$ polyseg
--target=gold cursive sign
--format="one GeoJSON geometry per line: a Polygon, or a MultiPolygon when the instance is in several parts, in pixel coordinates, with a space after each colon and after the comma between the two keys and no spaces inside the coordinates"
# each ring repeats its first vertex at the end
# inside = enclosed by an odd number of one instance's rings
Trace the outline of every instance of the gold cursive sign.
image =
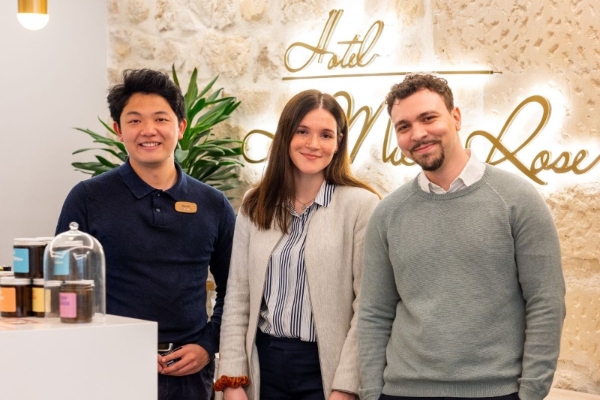
{"type": "Polygon", "coordinates": [[[261,130],[252,130],[245,136],[243,142],[242,147],[242,151],[243,157],[248,163],[257,164],[266,161],[268,155],[266,154],[261,158],[255,159],[248,155],[248,149],[247,147],[250,140],[253,136],[264,136],[271,140],[274,138],[274,134],[267,131],[261,130]]]}
{"type": "Polygon", "coordinates": [[[384,25],[382,21],[375,21],[364,35],[364,39],[360,40],[360,35],[354,35],[353,39],[349,40],[338,41],[337,43],[346,46],[345,52],[341,55],[329,50],[330,43],[338,23],[344,11],[335,9],[330,11],[328,19],[322,32],[319,40],[316,46],[301,42],[296,42],[289,46],[285,53],[284,64],[287,70],[292,73],[298,72],[306,68],[317,58],[319,63],[322,63],[326,55],[330,56],[327,65],[328,71],[339,67],[343,69],[361,67],[365,67],[372,63],[378,55],[376,54],[370,54],[382,33],[384,25]],[[292,51],[306,51],[306,54],[297,58],[301,59],[298,65],[293,65],[291,59],[292,51]]]}
{"type": "Polygon", "coordinates": [[[485,161],[491,165],[497,165],[507,161],[519,169],[522,173],[535,182],[541,185],[548,184],[537,175],[542,171],[550,170],[558,174],[572,172],[577,175],[585,174],[600,162],[600,155],[586,165],[582,166],[588,156],[588,150],[579,150],[574,156],[568,151],[561,152],[556,159],[552,159],[552,153],[548,150],[542,150],[534,157],[529,166],[523,163],[517,156],[520,151],[528,145],[542,131],[549,119],[551,110],[550,102],[544,96],[534,95],[522,101],[510,115],[499,134],[495,137],[488,132],[481,130],[471,132],[466,141],[466,147],[469,148],[474,138],[481,137],[489,141],[492,147],[485,161]],[[543,113],[539,123],[532,133],[514,150],[509,150],[502,142],[503,137],[519,113],[523,112],[524,107],[531,103],[537,103],[543,108],[543,113]],[[494,161],[495,151],[501,152],[502,156],[494,161]]]}
{"type": "MultiPolygon", "coordinates": [[[[542,150],[534,156],[529,165],[519,158],[518,154],[526,147],[542,132],[550,117],[551,109],[550,102],[544,96],[534,95],[522,101],[510,115],[499,133],[495,136],[485,130],[476,130],[467,137],[465,147],[470,148],[475,138],[482,138],[488,141],[492,146],[485,160],[489,165],[498,165],[504,163],[512,164],[531,180],[541,185],[547,185],[546,181],[542,180],[538,175],[541,171],[550,170],[557,174],[562,174],[570,172],[579,175],[586,173],[600,163],[600,155],[589,162],[588,158],[589,154],[587,150],[580,150],[574,155],[567,151],[562,152],[553,160],[550,150],[542,150]],[[506,133],[515,119],[529,103],[537,103],[542,107],[543,111],[542,117],[533,132],[526,137],[516,149],[510,151],[503,141],[506,133]],[[497,153],[502,155],[495,159],[497,153]]],[[[336,93],[334,97],[344,99],[347,105],[346,112],[349,122],[349,127],[354,128],[362,116],[362,126],[358,127],[359,131],[357,139],[349,154],[352,163],[371,131],[376,121],[380,118],[385,107],[383,102],[375,111],[370,107],[365,105],[354,112],[354,100],[348,92],[342,91],[336,93]]],[[[402,153],[395,144],[390,150],[390,144],[396,141],[391,139],[395,136],[393,126],[386,113],[383,114],[388,120],[382,145],[382,161],[396,166],[400,165],[411,166],[416,165],[402,153]]],[[[249,163],[259,163],[265,161],[267,156],[259,158],[253,158],[248,155],[246,145],[253,136],[258,135],[272,139],[275,135],[263,130],[253,130],[244,137],[243,157],[249,163]]]]}

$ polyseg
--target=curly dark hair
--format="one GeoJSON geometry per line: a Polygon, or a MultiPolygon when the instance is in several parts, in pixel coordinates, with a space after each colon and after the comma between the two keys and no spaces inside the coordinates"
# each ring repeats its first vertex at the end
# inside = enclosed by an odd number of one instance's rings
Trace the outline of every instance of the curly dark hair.
{"type": "Polygon", "coordinates": [[[404,99],[419,91],[426,89],[438,94],[443,98],[448,111],[452,111],[454,108],[453,94],[446,79],[429,74],[408,74],[401,83],[395,84],[391,87],[390,91],[386,97],[386,101],[388,113],[389,115],[395,101],[404,99]]]}

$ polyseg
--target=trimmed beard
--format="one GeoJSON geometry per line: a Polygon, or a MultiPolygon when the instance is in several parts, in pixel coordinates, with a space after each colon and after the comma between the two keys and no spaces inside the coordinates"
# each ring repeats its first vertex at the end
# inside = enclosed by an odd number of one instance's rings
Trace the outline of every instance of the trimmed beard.
{"type": "Polygon", "coordinates": [[[443,164],[443,163],[445,159],[445,154],[443,150],[443,148],[440,155],[440,156],[431,160],[424,160],[420,162],[416,160],[414,161],[421,166],[424,171],[428,171],[430,172],[438,170],[443,164]]]}
{"type": "MultiPolygon", "coordinates": [[[[437,158],[431,157],[425,157],[420,160],[415,157],[411,148],[411,156],[412,160],[420,166],[425,171],[432,172],[437,170],[443,165],[445,158],[445,154],[443,146],[442,148],[440,142],[430,142],[440,144],[440,148],[441,152],[437,158]]],[[[415,149],[423,144],[419,143],[412,148],[415,149]]]]}

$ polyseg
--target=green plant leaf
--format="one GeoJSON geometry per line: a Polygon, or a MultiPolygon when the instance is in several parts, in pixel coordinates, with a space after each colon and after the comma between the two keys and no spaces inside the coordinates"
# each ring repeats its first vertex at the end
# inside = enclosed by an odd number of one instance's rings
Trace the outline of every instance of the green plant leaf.
{"type": "Polygon", "coordinates": [[[181,164],[186,160],[189,154],[189,152],[188,150],[176,149],[175,152],[175,158],[178,163],[181,164]]]}
{"type": "Polygon", "coordinates": [[[109,168],[115,168],[121,164],[115,164],[110,162],[103,157],[96,155],[96,159],[103,165],[109,168]]]}
{"type": "Polygon", "coordinates": [[[120,159],[121,161],[125,162],[127,158],[127,154],[121,153],[123,152],[118,152],[112,149],[108,148],[84,148],[86,149],[81,149],[77,150],[72,153],[73,155],[87,151],[93,151],[95,150],[100,151],[104,151],[109,153],[120,159]]]}
{"type": "Polygon", "coordinates": [[[187,116],[188,121],[193,121],[193,120],[198,113],[199,112],[206,107],[207,104],[205,99],[204,98],[200,98],[199,100],[195,102],[192,107],[191,107],[187,116]]]}
{"type": "Polygon", "coordinates": [[[173,63],[171,68],[172,72],[172,75],[174,83],[179,87],[181,87],[180,86],[176,72],[174,65],[173,63]]]}
{"type": "Polygon", "coordinates": [[[97,162],[91,162],[85,163],[73,162],[72,165],[74,167],[78,170],[85,173],[92,174],[92,176],[96,176],[104,172],[108,171],[112,169],[97,162]]]}
{"type": "Polygon", "coordinates": [[[238,187],[237,186],[230,184],[221,184],[217,182],[216,182],[212,184],[212,186],[221,191],[225,191],[230,190],[236,187],[238,187]]]}
{"type": "Polygon", "coordinates": [[[94,138],[94,143],[98,143],[103,144],[110,146],[115,147],[121,152],[126,153],[125,145],[118,140],[108,138],[102,135],[96,133],[88,129],[79,128],[75,128],[75,129],[85,133],[94,138]]]}
{"type": "Polygon", "coordinates": [[[214,84],[217,80],[219,76],[218,74],[213,80],[208,83],[205,87],[198,95],[198,97],[202,97],[212,88],[214,84]]]}
{"type": "Polygon", "coordinates": [[[111,127],[105,122],[102,119],[98,118],[98,119],[105,128],[105,129],[111,133],[115,136],[118,137],[117,133],[116,133],[112,127],[111,127]]]}
{"type": "Polygon", "coordinates": [[[187,91],[184,96],[186,112],[190,108],[198,96],[197,83],[197,68],[194,68],[189,82],[187,91]]]}

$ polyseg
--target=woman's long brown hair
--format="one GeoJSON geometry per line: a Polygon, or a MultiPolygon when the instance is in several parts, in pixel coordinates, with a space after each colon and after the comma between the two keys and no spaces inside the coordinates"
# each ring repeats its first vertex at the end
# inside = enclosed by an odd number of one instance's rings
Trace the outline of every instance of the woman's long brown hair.
{"type": "Polygon", "coordinates": [[[285,106],[280,117],[269,154],[267,167],[263,178],[244,199],[242,206],[242,212],[249,216],[250,220],[262,230],[267,230],[272,228],[274,221],[283,232],[287,232],[291,218],[288,206],[291,202],[295,193],[293,170],[294,166],[289,155],[290,144],[293,136],[302,120],[310,111],[321,108],[332,114],[337,123],[337,136],[339,143],[338,149],[329,165],[325,169],[325,180],[329,183],[342,186],[360,187],[379,195],[372,187],[354,177],[351,172],[348,151],[348,125],[347,118],[340,105],[331,95],[315,90],[306,90],[294,96],[285,106]]]}

